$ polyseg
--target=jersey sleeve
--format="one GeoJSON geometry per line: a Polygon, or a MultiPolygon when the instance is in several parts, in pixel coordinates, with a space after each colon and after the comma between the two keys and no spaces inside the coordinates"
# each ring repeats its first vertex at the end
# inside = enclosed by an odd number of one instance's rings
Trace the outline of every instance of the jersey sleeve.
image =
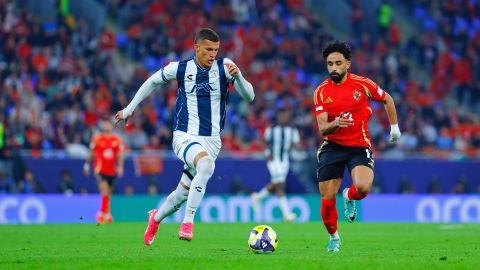
{"type": "Polygon", "coordinates": [[[264,139],[267,143],[271,143],[270,142],[272,138],[272,131],[271,127],[268,127],[265,131],[264,135],[264,139]]]}
{"type": "Polygon", "coordinates": [[[172,80],[176,80],[177,71],[179,63],[180,62],[170,62],[170,63],[155,73],[155,74],[158,78],[159,79],[163,80],[164,83],[168,82],[172,80]]]}
{"type": "Polygon", "coordinates": [[[98,144],[98,139],[99,139],[98,135],[95,135],[91,140],[90,144],[89,146],[90,150],[94,151],[97,148],[98,144]]]}
{"type": "Polygon", "coordinates": [[[324,88],[319,86],[315,91],[314,94],[314,114],[317,116],[324,112],[326,112],[326,109],[323,103],[322,93],[324,88]]]}
{"type": "Polygon", "coordinates": [[[125,150],[125,146],[123,142],[123,141],[120,136],[118,136],[117,134],[116,139],[118,143],[116,151],[116,153],[120,153],[124,151],[125,150]]]}
{"type": "Polygon", "coordinates": [[[299,144],[300,142],[300,137],[299,132],[297,128],[294,128],[293,131],[292,138],[292,142],[296,144],[299,144]]]}
{"type": "Polygon", "coordinates": [[[379,101],[383,102],[384,101],[386,96],[386,92],[382,89],[376,83],[371,80],[367,78],[365,78],[360,82],[359,82],[365,89],[367,95],[370,99],[379,101]]]}

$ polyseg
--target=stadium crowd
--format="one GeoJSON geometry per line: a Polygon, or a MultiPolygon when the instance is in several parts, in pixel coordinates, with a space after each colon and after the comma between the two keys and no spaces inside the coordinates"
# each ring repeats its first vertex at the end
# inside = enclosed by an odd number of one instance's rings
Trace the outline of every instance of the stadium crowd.
{"type": "MultiPolygon", "coordinates": [[[[328,76],[321,53],[323,45],[337,36],[329,31],[302,0],[261,0],[254,7],[247,1],[108,0],[99,2],[105,5],[109,19],[115,27],[104,28],[98,34],[90,30],[86,21],[59,10],[55,17],[42,22],[35,14],[12,1],[0,0],[0,156],[7,157],[13,148],[30,149],[35,154],[47,149],[86,148],[96,130],[99,119],[110,117],[125,106],[148,75],[172,60],[193,56],[192,30],[202,26],[217,29],[222,39],[220,54],[234,60],[254,86],[257,95],[253,105],[246,105],[237,94],[230,97],[223,139],[224,150],[244,154],[263,150],[262,133],[273,120],[276,108],[285,107],[291,111],[294,122],[299,129],[305,149],[315,150],[321,141],[312,112],[314,88],[328,76]]],[[[401,142],[394,147],[385,143],[390,128],[381,104],[372,104],[374,112],[369,128],[378,154],[395,158],[417,152],[441,158],[460,157],[480,157],[480,5],[468,0],[458,1],[449,0],[435,1],[410,0],[402,2],[407,12],[403,16],[412,16],[416,34],[405,38],[394,18],[381,17],[389,2],[382,2],[379,11],[379,36],[366,32],[357,33],[348,40],[354,49],[353,72],[370,77],[390,93],[396,100],[402,134],[401,142]]],[[[118,130],[130,150],[156,150],[171,149],[171,130],[177,89],[175,84],[170,84],[141,105],[134,115],[133,124],[118,130]]],[[[353,28],[363,16],[358,1],[351,0],[353,28]]]]}

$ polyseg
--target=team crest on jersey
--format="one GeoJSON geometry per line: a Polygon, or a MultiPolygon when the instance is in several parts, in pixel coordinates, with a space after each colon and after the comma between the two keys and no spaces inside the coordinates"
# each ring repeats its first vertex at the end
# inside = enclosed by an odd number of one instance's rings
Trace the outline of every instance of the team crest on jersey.
{"type": "Polygon", "coordinates": [[[217,70],[214,70],[210,71],[210,76],[213,77],[217,77],[218,75],[218,71],[217,70]]]}
{"type": "Polygon", "coordinates": [[[358,101],[360,100],[361,96],[361,92],[358,90],[354,90],[353,94],[353,98],[358,101]]]}

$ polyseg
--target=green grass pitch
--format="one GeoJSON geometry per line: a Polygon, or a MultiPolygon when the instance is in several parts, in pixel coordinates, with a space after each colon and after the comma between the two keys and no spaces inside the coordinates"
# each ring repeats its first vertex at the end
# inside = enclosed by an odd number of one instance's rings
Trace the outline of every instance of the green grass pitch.
{"type": "Polygon", "coordinates": [[[254,254],[248,250],[247,240],[250,229],[257,225],[252,223],[218,224],[197,223],[195,227],[195,239],[191,242],[180,241],[176,236],[179,224],[161,224],[157,238],[152,247],[146,247],[142,241],[146,223],[118,223],[98,226],[94,224],[62,225],[0,225],[0,269],[195,269],[364,269],[479,269],[480,257],[480,226],[476,224],[417,224],[339,223],[339,230],[343,241],[340,253],[327,253],[325,248],[327,239],[327,235],[322,223],[311,223],[302,224],[290,223],[276,223],[268,224],[276,230],[279,237],[279,249],[272,254],[254,254]]]}

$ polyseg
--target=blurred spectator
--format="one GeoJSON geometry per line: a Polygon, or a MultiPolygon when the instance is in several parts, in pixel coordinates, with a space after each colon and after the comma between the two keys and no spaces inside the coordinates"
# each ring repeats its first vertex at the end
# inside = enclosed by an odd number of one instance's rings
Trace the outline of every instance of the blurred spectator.
{"type": "MultiPolygon", "coordinates": [[[[256,99],[252,106],[248,106],[235,94],[230,95],[224,134],[225,150],[243,154],[260,150],[260,136],[274,116],[273,109],[281,103],[291,107],[297,125],[308,146],[317,147],[321,140],[311,112],[313,87],[327,77],[320,48],[335,37],[335,30],[323,27],[323,19],[314,10],[315,1],[256,1],[254,6],[238,1],[214,1],[205,5],[182,1],[129,1],[107,0],[97,2],[104,7],[112,25],[104,26],[99,33],[90,31],[86,19],[79,16],[74,19],[59,8],[45,18],[40,18],[28,6],[29,1],[7,1],[0,10],[0,157],[15,147],[32,150],[32,154],[41,155],[41,150],[66,149],[69,153],[82,155],[96,129],[98,120],[124,107],[147,76],[170,61],[191,57],[192,41],[189,33],[194,29],[207,26],[216,28],[224,41],[221,48],[225,55],[233,59],[248,76],[255,87],[256,99]]],[[[354,73],[365,74],[390,93],[397,101],[400,126],[405,132],[403,142],[396,149],[387,145],[383,133],[389,122],[382,116],[372,118],[370,125],[378,156],[403,156],[420,151],[431,157],[448,157],[450,152],[459,151],[461,156],[479,157],[480,103],[480,11],[468,1],[379,1],[376,18],[367,18],[362,1],[350,0],[352,14],[351,21],[354,34],[349,41],[354,49],[354,73]],[[379,26],[378,32],[363,28],[369,19],[379,26]],[[406,35],[402,24],[410,25],[412,34],[406,35]],[[465,125],[469,128],[470,135],[465,135],[465,125]]],[[[121,135],[133,150],[171,148],[171,131],[177,90],[175,85],[168,85],[151,96],[135,114],[131,125],[121,135]]],[[[24,176],[22,171],[11,175],[17,181],[24,176]]],[[[372,106],[373,113],[380,107],[372,106]]]]}
{"type": "Polygon", "coordinates": [[[0,170],[0,194],[3,194],[16,193],[15,183],[14,183],[13,179],[9,177],[5,174],[3,170],[0,170]]]}
{"type": "Polygon", "coordinates": [[[468,193],[467,179],[464,176],[460,178],[454,186],[451,192],[455,194],[461,194],[468,193]]]}
{"type": "Polygon", "coordinates": [[[428,184],[427,192],[430,194],[438,194],[443,193],[441,189],[439,180],[437,176],[435,176],[431,178],[428,184]]]}
{"type": "Polygon", "coordinates": [[[59,192],[68,195],[70,195],[74,193],[74,189],[72,176],[70,171],[68,170],[62,170],[60,175],[59,192]]]}
{"type": "Polygon", "coordinates": [[[44,189],[41,185],[35,178],[33,173],[30,169],[26,169],[24,174],[24,178],[20,181],[18,185],[18,189],[19,193],[29,194],[36,193],[43,193],[44,189]]]}
{"type": "Polygon", "coordinates": [[[415,192],[415,188],[412,184],[409,178],[409,177],[404,175],[401,179],[399,188],[398,192],[402,194],[414,194],[415,192]]]}

